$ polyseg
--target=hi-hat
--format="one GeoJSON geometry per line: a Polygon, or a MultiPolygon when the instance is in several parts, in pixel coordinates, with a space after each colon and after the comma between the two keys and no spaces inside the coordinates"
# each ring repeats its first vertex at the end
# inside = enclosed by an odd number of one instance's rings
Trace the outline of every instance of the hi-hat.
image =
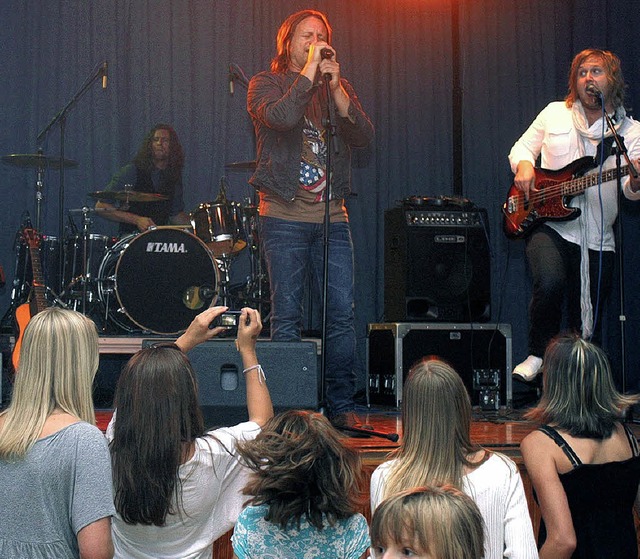
{"type": "Polygon", "coordinates": [[[256,169],[256,160],[252,161],[241,161],[225,164],[225,169],[230,170],[243,170],[252,171],[256,169]]]}
{"type": "Polygon", "coordinates": [[[135,191],[98,191],[89,193],[88,196],[103,201],[117,201],[140,202],[155,202],[168,200],[168,196],[159,194],[135,191]]]}
{"type": "MultiPolygon", "coordinates": [[[[3,162],[13,166],[24,168],[42,168],[47,167],[53,169],[60,169],[60,159],[58,158],[46,156],[42,154],[11,154],[0,157],[3,162]]],[[[78,162],[70,159],[63,159],[63,166],[66,168],[78,167],[78,162]]]]}

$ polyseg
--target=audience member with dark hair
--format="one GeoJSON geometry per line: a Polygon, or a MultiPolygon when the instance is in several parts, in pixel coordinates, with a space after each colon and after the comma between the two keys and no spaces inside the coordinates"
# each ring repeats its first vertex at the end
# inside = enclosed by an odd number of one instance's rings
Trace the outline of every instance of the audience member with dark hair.
{"type": "Polygon", "coordinates": [[[484,552],[483,518],[475,502],[466,494],[450,485],[439,487],[423,487],[410,489],[399,493],[383,501],[374,512],[371,527],[371,559],[401,559],[408,556],[417,559],[483,559],[484,552]]]}
{"type": "Polygon", "coordinates": [[[242,489],[247,481],[247,471],[239,462],[236,444],[257,436],[261,426],[274,414],[263,370],[258,363],[255,347],[262,325],[258,311],[246,308],[241,312],[236,344],[243,361],[249,421],[235,426],[206,432],[197,397],[197,380],[185,352],[220,332],[221,328],[208,329],[211,321],[225,311],[227,307],[213,307],[199,314],[174,346],[154,347],[142,350],[132,357],[121,373],[115,395],[116,414],[107,431],[112,456],[116,514],[113,520],[113,536],[116,558],[211,558],[213,541],[232,528],[242,508],[242,489]]]}
{"type": "Polygon", "coordinates": [[[236,524],[232,540],[235,557],[241,559],[263,559],[267,557],[349,559],[364,557],[369,546],[368,526],[365,518],[356,511],[361,490],[362,472],[358,452],[344,446],[339,434],[324,416],[312,412],[291,410],[274,417],[254,440],[240,443],[239,452],[252,472],[251,478],[244,492],[251,496],[248,507],[242,512],[236,524]]]}
{"type": "Polygon", "coordinates": [[[373,472],[371,482],[371,501],[372,511],[383,500],[400,491],[415,487],[450,484],[462,490],[475,501],[483,516],[486,528],[485,547],[485,559],[511,558],[536,559],[537,553],[533,532],[521,477],[515,464],[506,456],[488,451],[472,443],[470,438],[471,406],[468,394],[460,376],[446,363],[434,358],[424,358],[412,367],[404,387],[402,407],[403,436],[400,446],[389,461],[382,464],[373,472]]]}
{"type": "Polygon", "coordinates": [[[527,416],[544,424],[521,441],[521,449],[527,470],[533,484],[542,515],[539,539],[541,558],[594,558],[638,559],[638,546],[632,508],[640,509],[640,458],[637,440],[629,428],[621,422],[625,409],[639,400],[639,396],[623,396],[615,389],[608,360],[601,349],[575,335],[564,335],[552,340],[544,354],[542,399],[527,416]]]}
{"type": "Polygon", "coordinates": [[[96,427],[92,395],[92,383],[99,364],[98,334],[95,324],[85,316],[74,311],[57,308],[48,308],[32,317],[25,330],[11,403],[0,416],[0,507],[3,516],[0,522],[0,557],[7,559],[33,557],[104,559],[114,557],[110,529],[110,518],[114,513],[109,454],[105,437],[96,427]]]}

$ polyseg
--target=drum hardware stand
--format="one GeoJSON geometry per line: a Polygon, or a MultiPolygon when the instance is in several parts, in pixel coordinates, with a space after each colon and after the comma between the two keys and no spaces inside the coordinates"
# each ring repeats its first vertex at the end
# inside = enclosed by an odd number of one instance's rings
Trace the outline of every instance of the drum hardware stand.
{"type": "Polygon", "coordinates": [[[229,291],[230,279],[230,267],[232,255],[224,254],[219,257],[214,257],[218,265],[221,274],[219,296],[218,301],[221,306],[231,306],[231,299],[229,291]]]}
{"type": "Polygon", "coordinates": [[[91,226],[93,222],[89,215],[94,209],[85,206],[80,210],[82,213],[82,231],[81,235],[78,234],[79,232],[70,215],[69,220],[72,237],[77,238],[81,236],[82,240],[82,264],[81,275],[72,278],[70,282],[66,287],[64,294],[68,289],[70,295],[75,285],[80,283],[81,287],[81,305],[80,312],[86,315],[87,311],[87,302],[90,297],[90,302],[93,303],[97,300],[97,295],[93,290],[93,279],[91,275],[89,264],[89,252],[88,248],[89,244],[91,226]],[[89,284],[92,288],[89,293],[89,284]]]}

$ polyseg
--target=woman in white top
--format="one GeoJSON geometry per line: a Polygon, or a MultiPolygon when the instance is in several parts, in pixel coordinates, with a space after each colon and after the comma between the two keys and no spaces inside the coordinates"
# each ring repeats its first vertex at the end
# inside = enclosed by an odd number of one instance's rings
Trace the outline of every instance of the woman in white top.
{"type": "Polygon", "coordinates": [[[511,558],[518,559],[534,559],[538,557],[530,518],[521,478],[515,464],[505,456],[490,452],[472,443],[470,438],[471,412],[470,400],[462,380],[452,367],[440,360],[428,356],[413,366],[404,387],[402,407],[403,437],[400,446],[392,456],[392,460],[381,464],[373,473],[371,481],[371,504],[373,512],[382,500],[408,488],[450,484],[462,490],[476,502],[485,522],[485,559],[511,558]]]}
{"type": "Polygon", "coordinates": [[[240,317],[236,344],[243,361],[246,386],[249,421],[232,427],[205,432],[202,415],[198,405],[196,376],[184,352],[221,331],[208,327],[227,307],[209,308],[196,317],[185,333],[174,344],[140,350],[129,362],[121,373],[115,395],[117,414],[107,432],[111,442],[116,511],[112,528],[116,558],[211,558],[213,541],[233,527],[243,505],[242,489],[248,480],[245,468],[240,464],[236,450],[237,442],[255,437],[264,423],[274,414],[263,371],[256,360],[255,343],[262,326],[257,310],[244,308],[240,317]]]}

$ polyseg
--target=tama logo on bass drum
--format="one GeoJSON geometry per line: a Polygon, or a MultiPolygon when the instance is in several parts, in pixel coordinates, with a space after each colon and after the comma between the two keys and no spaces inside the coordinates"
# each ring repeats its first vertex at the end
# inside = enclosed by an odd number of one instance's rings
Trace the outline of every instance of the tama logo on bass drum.
{"type": "Polygon", "coordinates": [[[155,242],[147,242],[146,252],[165,253],[188,253],[184,243],[179,243],[175,242],[171,243],[155,242]]]}

